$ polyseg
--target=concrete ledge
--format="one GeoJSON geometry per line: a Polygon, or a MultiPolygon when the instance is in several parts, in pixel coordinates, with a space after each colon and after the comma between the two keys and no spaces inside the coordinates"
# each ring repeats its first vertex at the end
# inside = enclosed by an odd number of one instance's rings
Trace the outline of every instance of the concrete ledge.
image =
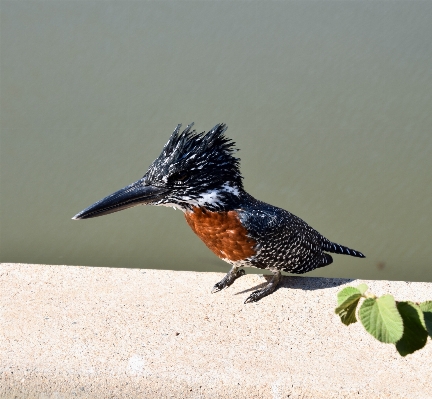
{"type": "MultiPolygon", "coordinates": [[[[0,398],[296,398],[432,398],[432,344],[430,340],[424,349],[404,358],[398,355],[393,346],[378,343],[357,324],[346,328],[334,313],[336,293],[345,285],[361,282],[337,279],[286,277],[281,288],[272,295],[255,304],[243,304],[250,291],[265,283],[263,276],[247,275],[236,281],[232,287],[216,294],[209,294],[213,284],[221,278],[221,274],[190,272],[12,264],[0,264],[0,398]]],[[[365,281],[375,294],[392,293],[399,299],[423,300],[432,298],[432,283],[365,281]]]]}

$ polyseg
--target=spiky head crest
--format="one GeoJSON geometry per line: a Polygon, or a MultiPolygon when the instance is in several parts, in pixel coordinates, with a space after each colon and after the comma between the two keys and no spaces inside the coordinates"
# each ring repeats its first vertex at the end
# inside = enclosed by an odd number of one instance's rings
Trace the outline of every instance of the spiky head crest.
{"type": "Polygon", "coordinates": [[[170,192],[166,197],[154,205],[178,206],[184,210],[196,206],[203,206],[213,209],[219,209],[230,200],[232,196],[238,196],[239,191],[243,189],[242,178],[239,167],[239,158],[234,157],[233,153],[237,151],[235,143],[224,135],[228,127],[222,123],[215,126],[208,132],[197,133],[192,127],[193,123],[180,132],[181,124],[177,126],[159,156],[152,164],[143,178],[147,184],[169,188],[170,192]]]}

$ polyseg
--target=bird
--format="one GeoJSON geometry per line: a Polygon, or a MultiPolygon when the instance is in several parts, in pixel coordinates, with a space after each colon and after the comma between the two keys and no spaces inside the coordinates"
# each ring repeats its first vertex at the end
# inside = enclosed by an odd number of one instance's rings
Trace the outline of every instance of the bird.
{"type": "Polygon", "coordinates": [[[150,205],[171,207],[182,210],[187,223],[193,231],[214,254],[232,266],[223,279],[214,285],[212,292],[218,292],[232,285],[234,281],[245,274],[244,266],[270,270],[272,277],[265,286],[252,292],[244,303],[255,302],[274,292],[282,278],[282,271],[297,274],[302,274],[331,264],[334,260],[329,253],[349,255],[360,258],[366,257],[362,253],[331,241],[326,238],[301,219],[288,211],[256,199],[244,190],[240,164],[240,159],[234,155],[238,150],[235,142],[226,136],[227,124],[219,123],[207,132],[196,133],[191,122],[182,132],[180,123],[175,129],[159,155],[150,166],[142,178],[104,198],[75,215],[72,219],[76,220],[93,218],[116,212],[139,205],[150,205]]]}

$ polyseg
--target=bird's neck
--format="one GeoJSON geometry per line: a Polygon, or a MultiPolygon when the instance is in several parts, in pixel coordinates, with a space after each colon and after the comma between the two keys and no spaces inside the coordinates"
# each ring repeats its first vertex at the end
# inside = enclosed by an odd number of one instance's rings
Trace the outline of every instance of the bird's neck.
{"type": "Polygon", "coordinates": [[[238,209],[240,205],[248,195],[242,187],[225,185],[223,186],[203,193],[195,200],[190,209],[198,207],[211,212],[228,212],[232,210],[238,209]]]}
{"type": "Polygon", "coordinates": [[[182,210],[185,213],[189,213],[194,211],[194,209],[201,209],[205,212],[228,212],[240,208],[242,203],[244,203],[251,196],[242,189],[244,188],[233,185],[225,184],[222,186],[204,191],[196,195],[192,194],[189,194],[183,197],[179,201],[178,197],[175,201],[161,204],[161,205],[171,207],[182,210]]]}

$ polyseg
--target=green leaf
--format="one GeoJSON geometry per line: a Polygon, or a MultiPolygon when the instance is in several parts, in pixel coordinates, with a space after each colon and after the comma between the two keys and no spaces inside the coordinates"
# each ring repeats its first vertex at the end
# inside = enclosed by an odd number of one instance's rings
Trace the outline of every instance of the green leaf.
{"type": "Polygon", "coordinates": [[[355,313],[358,303],[361,297],[361,292],[357,289],[353,287],[347,287],[338,293],[338,302],[339,306],[335,309],[335,313],[339,315],[342,321],[345,325],[349,325],[357,321],[355,313]]]}
{"type": "Polygon", "coordinates": [[[353,323],[357,322],[356,314],[355,313],[358,303],[360,299],[360,295],[356,301],[352,302],[351,304],[344,308],[339,312],[338,313],[341,319],[342,323],[343,323],[348,326],[349,325],[353,323]]]}
{"type": "Polygon", "coordinates": [[[347,298],[346,299],[346,300],[335,309],[335,313],[338,314],[346,308],[350,306],[355,302],[356,302],[356,307],[358,302],[361,297],[361,295],[360,293],[356,293],[347,298]]]}
{"type": "Polygon", "coordinates": [[[361,284],[356,287],[360,292],[362,295],[368,290],[368,286],[365,284],[363,283],[361,284]]]}
{"type": "Polygon", "coordinates": [[[361,296],[362,293],[356,288],[352,287],[346,287],[337,294],[338,304],[338,306],[341,306],[347,299],[356,294],[361,296]]]}
{"type": "Polygon", "coordinates": [[[401,356],[405,356],[424,347],[426,343],[428,334],[425,328],[424,323],[423,312],[419,306],[412,302],[398,302],[397,307],[403,320],[404,327],[403,336],[396,344],[396,348],[401,356]]]}
{"type": "Polygon", "coordinates": [[[359,316],[363,325],[368,332],[381,342],[388,343],[395,343],[403,336],[403,322],[395,303],[394,298],[390,295],[385,295],[379,298],[367,298],[363,303],[359,311],[359,316]]]}
{"type": "Polygon", "coordinates": [[[430,337],[432,338],[432,301],[428,301],[424,302],[419,305],[421,310],[422,310],[424,317],[425,326],[430,337]]]}

